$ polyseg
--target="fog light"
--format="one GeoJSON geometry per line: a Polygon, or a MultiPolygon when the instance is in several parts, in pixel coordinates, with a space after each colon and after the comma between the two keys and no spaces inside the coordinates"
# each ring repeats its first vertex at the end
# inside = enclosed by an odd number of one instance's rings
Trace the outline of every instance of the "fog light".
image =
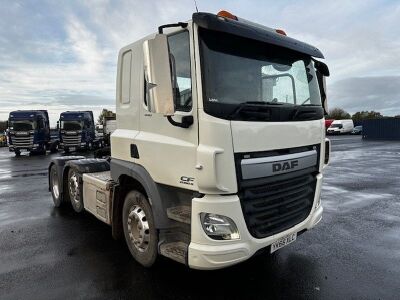
{"type": "Polygon", "coordinates": [[[202,225],[203,229],[208,236],[213,239],[218,240],[231,240],[240,238],[239,232],[235,223],[231,218],[225,216],[209,213],[201,213],[200,218],[202,225]]]}

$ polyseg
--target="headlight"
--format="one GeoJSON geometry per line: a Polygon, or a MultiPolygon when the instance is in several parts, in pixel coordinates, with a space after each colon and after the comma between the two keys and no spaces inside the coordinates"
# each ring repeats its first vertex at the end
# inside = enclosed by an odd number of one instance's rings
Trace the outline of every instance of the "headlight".
{"type": "Polygon", "coordinates": [[[38,147],[40,145],[38,144],[33,144],[34,147],[38,147]]]}
{"type": "Polygon", "coordinates": [[[208,213],[201,213],[200,218],[203,229],[208,236],[213,239],[218,240],[228,240],[239,239],[240,235],[236,225],[232,219],[228,217],[216,214],[208,213]]]}

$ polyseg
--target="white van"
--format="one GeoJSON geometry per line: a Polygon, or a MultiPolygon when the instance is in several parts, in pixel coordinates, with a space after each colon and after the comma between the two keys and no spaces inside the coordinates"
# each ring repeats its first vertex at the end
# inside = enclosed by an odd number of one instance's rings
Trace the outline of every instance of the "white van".
{"type": "Polygon", "coordinates": [[[351,133],[354,128],[354,124],[352,119],[346,119],[342,120],[337,120],[333,121],[327,131],[328,134],[340,134],[351,133]]]}

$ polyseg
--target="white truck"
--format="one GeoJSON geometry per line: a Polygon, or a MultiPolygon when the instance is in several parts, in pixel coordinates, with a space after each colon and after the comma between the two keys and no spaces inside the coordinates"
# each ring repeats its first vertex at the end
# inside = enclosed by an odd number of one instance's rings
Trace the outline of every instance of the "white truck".
{"type": "Polygon", "coordinates": [[[331,124],[327,131],[328,134],[348,134],[352,132],[354,128],[354,124],[352,119],[345,119],[341,120],[334,120],[331,124]]]}
{"type": "Polygon", "coordinates": [[[76,212],[87,211],[111,226],[113,238],[124,238],[133,257],[141,264],[149,268],[160,254],[196,269],[218,269],[241,262],[260,252],[273,252],[294,241],[299,235],[312,228],[321,220],[323,210],[320,198],[323,169],[329,162],[330,145],[325,136],[324,114],[327,109],[325,77],[329,75],[328,67],[316,58],[324,58],[317,48],[286,36],[284,32],[252,23],[223,11],[216,15],[208,13],[194,13],[191,21],[160,26],[158,32],[122,48],[118,58],[116,104],[117,128],[111,136],[111,157],[107,159],[88,159],[64,156],[53,159],[49,166],[49,186],[56,208],[70,202],[76,212]]]}

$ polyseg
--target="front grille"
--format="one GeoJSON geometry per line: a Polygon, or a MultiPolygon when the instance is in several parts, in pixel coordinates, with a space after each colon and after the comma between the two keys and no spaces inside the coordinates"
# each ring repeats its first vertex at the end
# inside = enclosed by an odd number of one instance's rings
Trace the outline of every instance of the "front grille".
{"type": "Polygon", "coordinates": [[[81,136],[79,135],[67,135],[63,134],[62,137],[62,141],[63,139],[64,146],[79,146],[81,141],[81,136]]]}
{"type": "Polygon", "coordinates": [[[264,238],[286,230],[300,223],[306,219],[310,213],[313,205],[316,187],[316,176],[319,170],[320,150],[320,145],[312,145],[308,146],[270,151],[251,153],[239,153],[235,154],[236,167],[239,190],[238,196],[239,196],[244,217],[247,227],[251,235],[256,238],[264,238]],[[250,179],[243,179],[241,165],[241,161],[246,158],[269,157],[276,157],[278,161],[280,156],[289,154],[305,152],[312,150],[317,151],[317,162],[315,166],[309,167],[299,170],[282,174],[266,177],[250,179]]]}
{"type": "Polygon", "coordinates": [[[25,147],[33,147],[33,136],[16,136],[12,137],[12,143],[14,147],[22,148],[25,147]]]}
{"type": "Polygon", "coordinates": [[[250,233],[257,238],[264,238],[288,229],[305,220],[310,213],[313,203],[316,183],[316,179],[313,173],[292,178],[269,183],[264,186],[251,187],[243,190],[240,197],[245,220],[250,233]]]}

